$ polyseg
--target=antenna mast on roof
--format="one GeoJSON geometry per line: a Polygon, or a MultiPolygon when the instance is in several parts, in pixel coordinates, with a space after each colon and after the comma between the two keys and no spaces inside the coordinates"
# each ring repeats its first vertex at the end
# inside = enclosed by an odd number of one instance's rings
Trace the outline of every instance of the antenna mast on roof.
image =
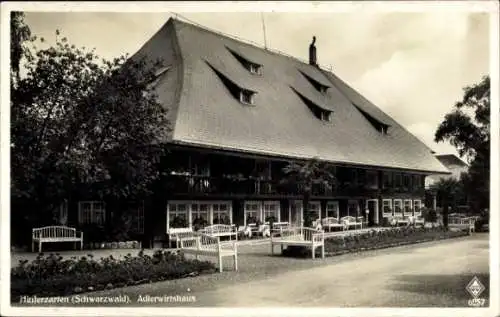
{"type": "Polygon", "coordinates": [[[261,17],[263,30],[264,40],[264,47],[267,51],[267,43],[266,32],[265,25],[264,14],[265,13],[261,12],[261,17]]]}

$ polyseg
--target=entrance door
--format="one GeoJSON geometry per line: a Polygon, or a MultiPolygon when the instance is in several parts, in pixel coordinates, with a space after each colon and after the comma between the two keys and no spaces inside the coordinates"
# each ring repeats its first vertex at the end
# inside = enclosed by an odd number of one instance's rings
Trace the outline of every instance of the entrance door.
{"type": "Polygon", "coordinates": [[[369,211],[368,216],[368,226],[373,226],[374,224],[378,224],[379,220],[379,216],[378,214],[379,210],[378,205],[378,200],[376,199],[370,199],[366,201],[366,209],[369,211]]]}

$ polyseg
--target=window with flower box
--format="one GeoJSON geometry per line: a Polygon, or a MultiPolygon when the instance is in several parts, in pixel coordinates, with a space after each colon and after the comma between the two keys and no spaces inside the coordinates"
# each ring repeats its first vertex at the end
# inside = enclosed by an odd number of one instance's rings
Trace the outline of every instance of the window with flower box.
{"type": "Polygon", "coordinates": [[[189,207],[188,203],[182,202],[178,203],[174,202],[169,203],[167,208],[168,226],[170,228],[185,228],[189,227],[189,207]]]}
{"type": "Polygon", "coordinates": [[[402,200],[400,199],[394,199],[394,215],[398,216],[402,216],[402,211],[403,207],[402,200]]]}
{"type": "Polygon", "coordinates": [[[214,203],[213,205],[212,203],[213,219],[213,224],[231,224],[232,222],[229,204],[225,203],[214,203]]]}
{"type": "Polygon", "coordinates": [[[244,205],[244,224],[245,226],[252,223],[256,223],[261,220],[261,202],[247,201],[244,205]]]}
{"type": "Polygon", "coordinates": [[[412,200],[404,200],[404,216],[411,216],[413,215],[412,204],[412,200]]]}
{"type": "Polygon", "coordinates": [[[389,217],[393,215],[392,200],[390,199],[383,199],[383,217],[389,217]]]}
{"type": "Polygon", "coordinates": [[[197,228],[196,229],[202,228],[210,224],[210,205],[206,203],[192,203],[191,206],[191,212],[192,226],[197,228]]]}
{"type": "Polygon", "coordinates": [[[331,201],[326,203],[326,216],[329,217],[333,217],[339,219],[339,202],[337,201],[331,201]]]}
{"type": "Polygon", "coordinates": [[[79,209],[78,218],[80,224],[92,224],[105,225],[105,219],[106,215],[104,202],[100,201],[80,201],[78,205],[79,209]]]}
{"type": "Polygon", "coordinates": [[[270,202],[265,201],[264,203],[263,201],[263,216],[264,222],[268,222],[271,217],[273,217],[275,222],[279,222],[280,220],[280,206],[279,202],[275,201],[268,201],[270,202]]]}
{"type": "Polygon", "coordinates": [[[421,216],[421,211],[422,205],[421,200],[414,200],[413,204],[414,210],[414,215],[417,216],[421,216]]]}

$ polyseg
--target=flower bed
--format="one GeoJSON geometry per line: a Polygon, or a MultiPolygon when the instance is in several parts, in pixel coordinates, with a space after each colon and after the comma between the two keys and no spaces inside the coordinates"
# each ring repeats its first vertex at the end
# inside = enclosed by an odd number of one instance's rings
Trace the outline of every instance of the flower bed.
{"type": "MultiPolygon", "coordinates": [[[[397,228],[391,228],[379,231],[373,230],[356,235],[340,237],[342,236],[329,237],[325,239],[325,256],[333,256],[347,253],[378,249],[438,240],[465,236],[469,233],[465,231],[454,232],[447,231],[442,228],[430,228],[401,227],[397,228]]],[[[298,247],[289,247],[283,251],[284,256],[311,258],[311,249],[304,247],[298,247]]],[[[316,255],[320,256],[321,249],[316,249],[316,255]]]]}
{"type": "Polygon", "coordinates": [[[145,255],[141,249],[137,256],[128,255],[121,259],[117,259],[110,256],[96,261],[89,253],[88,258],[83,257],[78,260],[74,257],[66,260],[56,254],[45,256],[41,253],[37,258],[30,263],[26,260],[20,261],[19,266],[11,269],[11,300],[16,303],[22,295],[57,296],[69,295],[89,291],[108,289],[157,281],[175,279],[215,272],[215,266],[210,262],[185,259],[183,255],[176,252],[159,250],[151,256],[145,255]]]}

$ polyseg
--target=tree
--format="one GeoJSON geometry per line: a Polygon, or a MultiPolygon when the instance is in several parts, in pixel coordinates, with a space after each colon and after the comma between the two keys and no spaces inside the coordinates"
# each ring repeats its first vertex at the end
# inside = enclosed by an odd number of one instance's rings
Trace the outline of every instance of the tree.
{"type": "Polygon", "coordinates": [[[465,157],[469,163],[469,169],[467,175],[463,178],[465,183],[465,187],[471,206],[476,212],[489,206],[490,136],[490,80],[489,76],[484,76],[480,83],[465,87],[463,99],[456,103],[451,113],[447,114],[435,133],[435,141],[440,142],[447,141],[451,144],[456,147],[460,155],[465,157]]]}
{"type": "Polygon", "coordinates": [[[442,212],[443,220],[443,224],[445,228],[448,228],[448,219],[449,211],[450,207],[456,208],[458,202],[463,194],[462,184],[459,180],[452,178],[440,178],[436,183],[431,186],[431,190],[435,192],[437,196],[443,209],[443,214],[442,212]]]}
{"type": "Polygon", "coordinates": [[[28,25],[25,24],[24,19],[24,12],[13,11],[11,14],[10,26],[11,42],[10,46],[11,68],[11,79],[15,80],[15,82],[19,82],[20,78],[20,67],[21,59],[23,55],[24,46],[24,42],[36,40],[31,34],[31,31],[28,25]]]}
{"type": "Polygon", "coordinates": [[[154,90],[158,77],[158,70],[163,66],[160,61],[151,61],[144,59],[129,59],[126,55],[110,60],[101,59],[93,50],[81,49],[69,44],[67,38],[59,38],[60,33],[56,30],[56,44],[46,49],[37,49],[35,37],[29,39],[30,46],[22,45],[22,52],[19,56],[25,61],[22,65],[24,76],[12,75],[20,77],[16,85],[11,85],[11,190],[13,215],[41,224],[51,221],[50,214],[63,198],[71,197],[74,193],[116,199],[133,199],[148,194],[151,185],[159,176],[158,162],[165,153],[164,138],[170,129],[165,106],[159,103],[154,90]]]}
{"type": "Polygon", "coordinates": [[[313,158],[308,160],[300,162],[289,162],[283,169],[285,176],[281,183],[290,184],[296,186],[303,197],[304,221],[304,227],[310,227],[315,219],[309,207],[310,198],[312,194],[313,186],[317,184],[322,184],[326,186],[332,186],[336,181],[333,171],[333,167],[327,163],[321,161],[317,158],[313,158]]]}

